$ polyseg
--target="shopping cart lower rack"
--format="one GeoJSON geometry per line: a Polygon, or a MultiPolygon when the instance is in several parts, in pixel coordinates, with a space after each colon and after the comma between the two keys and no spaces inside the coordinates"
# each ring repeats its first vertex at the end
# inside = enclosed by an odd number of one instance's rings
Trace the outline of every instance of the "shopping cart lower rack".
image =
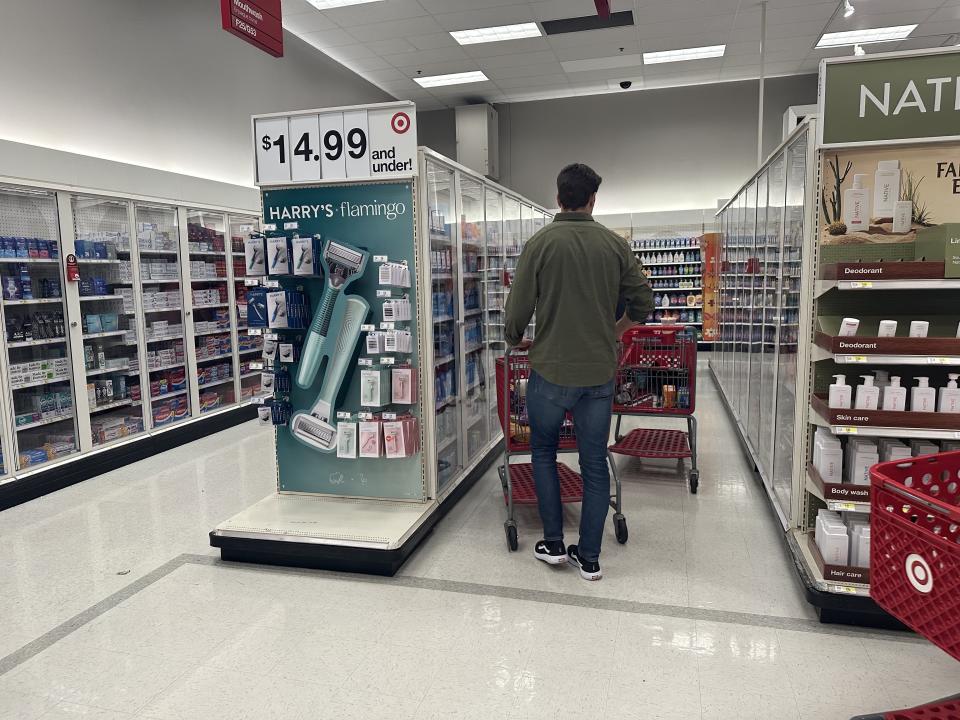
{"type": "MultiPolygon", "coordinates": [[[[624,334],[621,344],[614,405],[616,443],[609,448],[612,454],[651,459],[677,459],[681,467],[688,457],[691,462],[688,478],[690,493],[697,493],[699,485],[699,471],[697,465],[697,422],[694,416],[696,392],[697,340],[695,332],[686,326],[651,325],[635,327],[624,334]],[[623,416],[676,417],[686,419],[687,431],[657,428],[636,428],[625,435],[621,434],[623,416]]],[[[615,475],[617,468],[611,463],[615,475]]]]}
{"type": "MultiPolygon", "coordinates": [[[[531,370],[528,355],[511,350],[496,362],[498,412],[504,435],[504,462],[499,471],[508,516],[504,526],[509,551],[517,551],[519,542],[514,509],[516,505],[533,505],[538,502],[531,463],[511,463],[511,459],[518,455],[530,455],[530,428],[526,402],[526,390],[531,370]]],[[[583,483],[581,475],[563,463],[558,461],[557,466],[561,489],[561,502],[567,504],[583,502],[583,483]]],[[[613,459],[607,454],[616,491],[611,495],[610,504],[614,510],[613,521],[616,538],[622,545],[628,538],[626,519],[622,513],[621,486],[613,465],[613,459]]],[[[578,452],[573,418],[568,414],[561,428],[558,453],[578,452]]]]}
{"type": "MultiPolygon", "coordinates": [[[[870,568],[871,595],[877,604],[956,659],[960,661],[960,452],[948,452],[905,461],[882,463],[871,468],[871,533],[870,568]]],[[[861,720],[955,720],[960,717],[960,695],[923,706],[871,716],[861,716],[861,720]]]]}

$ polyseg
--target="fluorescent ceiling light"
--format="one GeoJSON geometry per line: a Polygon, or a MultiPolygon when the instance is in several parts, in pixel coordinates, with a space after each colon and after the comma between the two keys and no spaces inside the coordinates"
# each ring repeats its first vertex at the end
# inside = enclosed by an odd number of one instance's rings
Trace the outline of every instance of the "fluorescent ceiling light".
{"type": "Polygon", "coordinates": [[[461,45],[475,44],[510,40],[523,38],[538,37],[542,35],[539,26],[534,22],[501,26],[455,31],[450,32],[451,36],[461,45]]]}
{"type": "Polygon", "coordinates": [[[308,3],[320,10],[327,10],[342,7],[384,1],[382,0],[307,0],[308,3]]]}
{"type": "Polygon", "coordinates": [[[470,83],[483,82],[488,80],[487,76],[481,71],[470,71],[472,72],[457,73],[424,77],[413,78],[416,83],[425,88],[470,83]]]}
{"type": "Polygon", "coordinates": [[[644,64],[654,64],[676,62],[711,58],[722,57],[725,53],[726,45],[719,45],[715,46],[709,46],[666,51],[643,53],[643,58],[644,64]]]}
{"type": "Polygon", "coordinates": [[[897,41],[905,39],[918,27],[917,23],[912,25],[896,26],[859,30],[825,33],[817,44],[816,48],[827,48],[863,44],[897,41]]]}
{"type": "Polygon", "coordinates": [[[855,13],[855,9],[850,0],[844,0],[844,12],[843,14],[844,18],[849,18],[855,13]]]}

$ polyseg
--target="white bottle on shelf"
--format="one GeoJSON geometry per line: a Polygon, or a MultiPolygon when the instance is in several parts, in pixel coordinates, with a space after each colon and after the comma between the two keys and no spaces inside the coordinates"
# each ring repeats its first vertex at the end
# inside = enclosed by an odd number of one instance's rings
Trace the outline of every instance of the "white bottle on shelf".
{"type": "Polygon", "coordinates": [[[855,405],[855,409],[862,410],[877,410],[879,405],[879,399],[880,389],[874,385],[874,376],[870,375],[862,375],[863,384],[857,387],[855,405]]]}
{"type": "Polygon", "coordinates": [[[934,412],[936,404],[936,393],[935,389],[929,386],[929,377],[917,377],[918,386],[911,389],[911,412],[934,412]]]}
{"type": "Polygon", "coordinates": [[[851,409],[852,392],[850,386],[846,384],[846,375],[839,374],[834,376],[836,382],[829,387],[828,405],[832,409],[851,409]]]}
{"type": "Polygon", "coordinates": [[[940,389],[938,411],[942,413],[960,413],[960,388],[958,388],[958,380],[960,380],[960,374],[952,373],[948,375],[949,380],[947,386],[940,389]]]}
{"type": "Polygon", "coordinates": [[[900,187],[901,175],[900,164],[898,160],[878,161],[878,168],[875,175],[874,202],[874,212],[878,218],[894,218],[896,210],[896,204],[900,199],[900,187]]]}
{"type": "Polygon", "coordinates": [[[863,186],[865,175],[861,174],[855,174],[852,188],[848,189],[844,192],[843,209],[843,219],[847,227],[848,232],[864,231],[869,229],[870,201],[868,193],[863,186]]]}
{"type": "Polygon", "coordinates": [[[905,411],[906,407],[906,399],[907,389],[900,384],[901,378],[897,376],[890,377],[890,385],[884,388],[883,394],[882,409],[885,411],[905,411]]]}

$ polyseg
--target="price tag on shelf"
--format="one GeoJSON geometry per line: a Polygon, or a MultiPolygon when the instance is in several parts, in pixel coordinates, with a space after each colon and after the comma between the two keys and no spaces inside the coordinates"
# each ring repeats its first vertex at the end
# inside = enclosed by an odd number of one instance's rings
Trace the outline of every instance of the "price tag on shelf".
{"type": "Polygon", "coordinates": [[[830,589],[832,593],[843,594],[850,594],[855,595],[858,593],[857,588],[849,586],[837,585],[833,585],[830,589]]]}
{"type": "Polygon", "coordinates": [[[298,222],[294,221],[292,222],[286,222],[283,224],[284,230],[298,229],[298,222]]]}
{"type": "Polygon", "coordinates": [[[373,413],[367,412],[358,412],[357,415],[360,420],[365,420],[369,421],[374,419],[373,413]]]}
{"type": "Polygon", "coordinates": [[[276,224],[272,223],[268,223],[263,225],[263,230],[266,231],[275,231],[278,229],[277,228],[276,224]]]}
{"type": "Polygon", "coordinates": [[[352,417],[351,412],[339,411],[336,413],[336,417],[341,420],[350,420],[352,417]]]}
{"type": "Polygon", "coordinates": [[[264,335],[264,339],[269,340],[279,340],[279,335],[275,333],[265,333],[264,335]]]}
{"type": "Polygon", "coordinates": [[[361,358],[357,361],[359,366],[368,367],[372,367],[374,361],[370,358],[361,358]]]}
{"type": "Polygon", "coordinates": [[[869,359],[865,356],[845,356],[844,361],[846,363],[867,363],[869,359]]]}
{"type": "Polygon", "coordinates": [[[380,325],[380,329],[383,330],[394,330],[395,328],[395,323],[393,322],[382,322],[380,325]]]}
{"type": "Polygon", "coordinates": [[[253,399],[253,404],[262,405],[267,403],[270,396],[255,396],[253,399]]]}
{"type": "Polygon", "coordinates": [[[386,413],[382,413],[382,419],[386,421],[393,421],[397,420],[397,413],[390,413],[384,412],[386,413]]]}
{"type": "Polygon", "coordinates": [[[278,280],[265,280],[263,283],[264,286],[270,288],[280,288],[280,284],[278,280]]]}
{"type": "Polygon", "coordinates": [[[250,362],[249,365],[250,370],[263,370],[265,365],[261,362],[250,362]]]}
{"type": "Polygon", "coordinates": [[[373,255],[373,262],[378,263],[385,263],[389,262],[388,256],[384,255],[373,255]]]}
{"type": "Polygon", "coordinates": [[[376,326],[372,324],[363,324],[360,328],[362,332],[375,332],[376,330],[376,326]]]}
{"type": "Polygon", "coordinates": [[[259,328],[248,328],[247,333],[250,336],[259,336],[263,335],[263,329],[259,328]]]}
{"type": "Polygon", "coordinates": [[[393,295],[391,290],[377,290],[376,294],[378,298],[389,298],[393,295]]]}
{"type": "Polygon", "coordinates": [[[858,428],[853,426],[839,426],[834,428],[834,434],[854,435],[858,433],[858,428]]]}
{"type": "Polygon", "coordinates": [[[380,359],[380,363],[384,365],[394,365],[395,363],[395,358],[393,357],[383,357],[380,359]]]}
{"type": "Polygon", "coordinates": [[[947,365],[951,364],[950,358],[942,357],[928,357],[928,364],[935,365],[947,365]]]}
{"type": "Polygon", "coordinates": [[[872,281],[854,281],[850,282],[850,289],[869,289],[873,288],[874,284],[872,281]]]}
{"type": "Polygon", "coordinates": [[[858,508],[857,504],[852,502],[835,502],[830,504],[834,507],[832,509],[836,511],[856,511],[858,508]]]}
{"type": "Polygon", "coordinates": [[[254,228],[253,224],[241,224],[239,227],[239,233],[249,233],[253,232],[254,228]]]}

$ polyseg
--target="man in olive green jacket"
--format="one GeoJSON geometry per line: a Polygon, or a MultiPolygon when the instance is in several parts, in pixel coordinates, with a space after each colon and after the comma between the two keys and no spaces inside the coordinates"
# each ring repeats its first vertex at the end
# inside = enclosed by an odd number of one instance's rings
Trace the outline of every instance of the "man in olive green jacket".
{"type": "Polygon", "coordinates": [[[653,309],[652,290],[626,241],[592,219],[592,214],[601,178],[587,165],[576,164],[565,167],[557,178],[559,212],[551,223],[531,237],[521,254],[506,305],[505,336],[510,347],[528,348],[532,370],[525,395],[530,426],[533,470],[544,537],[535,547],[535,557],[550,564],[573,563],[585,580],[598,580],[602,577],[599,560],[603,530],[610,501],[610,483],[607,456],[617,362],[617,340],[626,329],[645,320],[653,309]],[[556,464],[560,430],[567,412],[573,415],[584,487],[579,545],[564,546],[559,479],[556,464]],[[531,344],[523,336],[535,312],[536,316],[535,341],[531,344]],[[618,318],[618,308],[626,309],[618,318]]]}

